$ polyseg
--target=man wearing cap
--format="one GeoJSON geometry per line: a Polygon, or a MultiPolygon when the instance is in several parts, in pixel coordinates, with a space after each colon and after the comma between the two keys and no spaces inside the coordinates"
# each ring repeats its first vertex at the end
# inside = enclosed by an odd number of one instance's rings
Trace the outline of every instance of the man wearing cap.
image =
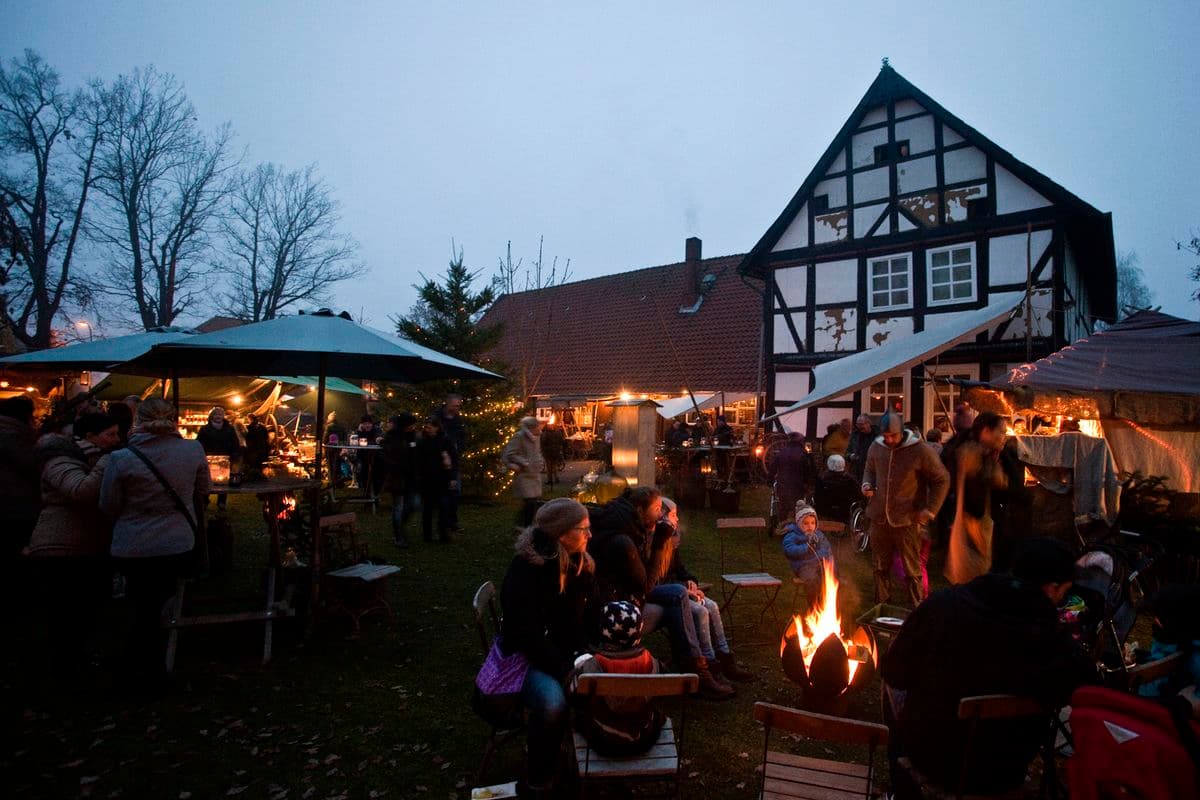
{"type": "MultiPolygon", "coordinates": [[[[987,573],[965,584],[935,592],[906,619],[882,663],[887,711],[893,714],[892,756],[904,756],[921,775],[939,787],[953,788],[957,784],[967,738],[965,724],[956,717],[959,701],[967,696],[1013,694],[1044,702],[1047,718],[983,723],[972,743],[967,794],[991,794],[1019,787],[1048,729],[1050,712],[1063,704],[1077,686],[1094,678],[1094,670],[1085,655],[1059,628],[1057,609],[1077,574],[1072,550],[1055,539],[1037,538],[1025,541],[1008,574],[987,573]]],[[[915,796],[908,771],[893,765],[893,785],[899,798],[915,796]]]]}
{"type": "Polygon", "coordinates": [[[861,479],[867,453],[878,432],[869,415],[863,413],[856,418],[854,430],[850,434],[849,443],[845,455],[849,468],[850,474],[856,479],[861,479]]]}
{"type": "Polygon", "coordinates": [[[913,432],[904,428],[901,413],[891,409],[880,419],[881,432],[869,449],[864,469],[862,491],[869,500],[866,514],[871,523],[871,543],[876,603],[887,603],[890,597],[890,572],[895,554],[899,551],[905,570],[905,584],[909,601],[914,608],[923,598],[920,577],[921,526],[933,521],[949,490],[949,475],[935,453],[913,432]]]}

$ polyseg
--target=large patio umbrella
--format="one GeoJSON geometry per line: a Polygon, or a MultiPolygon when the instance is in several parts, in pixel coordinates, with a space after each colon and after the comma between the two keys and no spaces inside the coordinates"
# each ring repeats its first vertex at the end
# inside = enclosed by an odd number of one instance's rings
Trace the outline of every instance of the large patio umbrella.
{"type": "MultiPolygon", "coordinates": [[[[170,371],[178,375],[244,374],[249,375],[318,375],[316,478],[321,479],[323,457],[324,421],[324,399],[327,376],[409,383],[441,379],[502,379],[499,375],[396,336],[354,322],[350,317],[323,310],[314,313],[288,316],[196,336],[155,346],[148,353],[122,366],[121,371],[160,375],[170,371]]],[[[313,518],[313,556],[314,578],[319,574],[320,548],[319,511],[314,503],[313,518]]]]}
{"type": "Polygon", "coordinates": [[[115,366],[132,360],[147,353],[153,346],[201,335],[191,329],[176,327],[162,327],[129,335],[77,343],[61,347],[51,348],[0,358],[0,366],[16,368],[29,367],[59,367],[65,370],[84,370],[111,371],[115,366]]]}

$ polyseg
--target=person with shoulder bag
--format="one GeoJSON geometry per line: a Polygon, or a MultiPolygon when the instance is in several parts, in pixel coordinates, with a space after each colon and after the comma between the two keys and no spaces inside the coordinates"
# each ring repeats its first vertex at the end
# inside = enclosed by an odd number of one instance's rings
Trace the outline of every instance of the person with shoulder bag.
{"type": "Polygon", "coordinates": [[[113,521],[111,552],[117,567],[126,577],[126,595],[132,607],[133,623],[126,652],[126,672],[120,677],[134,686],[165,682],[165,641],[159,620],[163,606],[174,593],[177,579],[191,575],[199,555],[203,561],[203,521],[197,511],[209,489],[208,464],[201,444],[178,435],[176,408],[166,401],[154,397],[140,404],[127,448],[111,454],[100,491],[99,506],[113,521]]]}

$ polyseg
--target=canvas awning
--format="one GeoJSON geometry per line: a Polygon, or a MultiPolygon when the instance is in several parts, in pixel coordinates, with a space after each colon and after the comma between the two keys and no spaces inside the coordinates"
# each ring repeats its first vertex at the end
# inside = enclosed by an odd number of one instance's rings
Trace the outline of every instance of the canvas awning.
{"type": "Polygon", "coordinates": [[[982,308],[955,315],[944,324],[907,337],[895,339],[879,347],[869,349],[816,366],[813,373],[815,381],[812,391],[804,398],[786,409],[764,418],[765,422],[796,411],[819,405],[867,386],[890,374],[904,370],[929,359],[992,327],[1010,315],[1024,298],[1023,292],[1010,292],[998,296],[982,308]]]}
{"type": "MultiPolygon", "coordinates": [[[[755,394],[746,392],[718,392],[716,393],[696,393],[695,398],[695,405],[701,411],[744,400],[753,398],[755,394]]],[[[657,410],[658,414],[666,419],[670,419],[693,410],[693,401],[692,396],[684,395],[680,397],[659,400],[660,406],[657,410]]]]}

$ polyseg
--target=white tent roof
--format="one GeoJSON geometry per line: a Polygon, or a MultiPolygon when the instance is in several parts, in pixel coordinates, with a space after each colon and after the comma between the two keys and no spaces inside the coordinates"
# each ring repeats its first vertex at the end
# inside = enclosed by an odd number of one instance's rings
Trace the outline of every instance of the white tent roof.
{"type": "Polygon", "coordinates": [[[1009,315],[1024,298],[1024,292],[1013,292],[999,295],[983,308],[958,314],[944,324],[907,337],[894,339],[879,347],[869,349],[814,367],[815,383],[812,390],[805,398],[786,409],[766,417],[764,421],[773,420],[783,415],[821,404],[869,385],[882,377],[911,367],[928,359],[993,326],[1009,315]]]}
{"type": "MultiPolygon", "coordinates": [[[[744,392],[721,392],[716,393],[695,393],[695,403],[701,411],[752,398],[755,394],[744,392]]],[[[667,399],[658,401],[660,405],[656,410],[660,416],[669,419],[690,412],[693,408],[692,397],[686,394],[680,397],[667,399]]]]}

